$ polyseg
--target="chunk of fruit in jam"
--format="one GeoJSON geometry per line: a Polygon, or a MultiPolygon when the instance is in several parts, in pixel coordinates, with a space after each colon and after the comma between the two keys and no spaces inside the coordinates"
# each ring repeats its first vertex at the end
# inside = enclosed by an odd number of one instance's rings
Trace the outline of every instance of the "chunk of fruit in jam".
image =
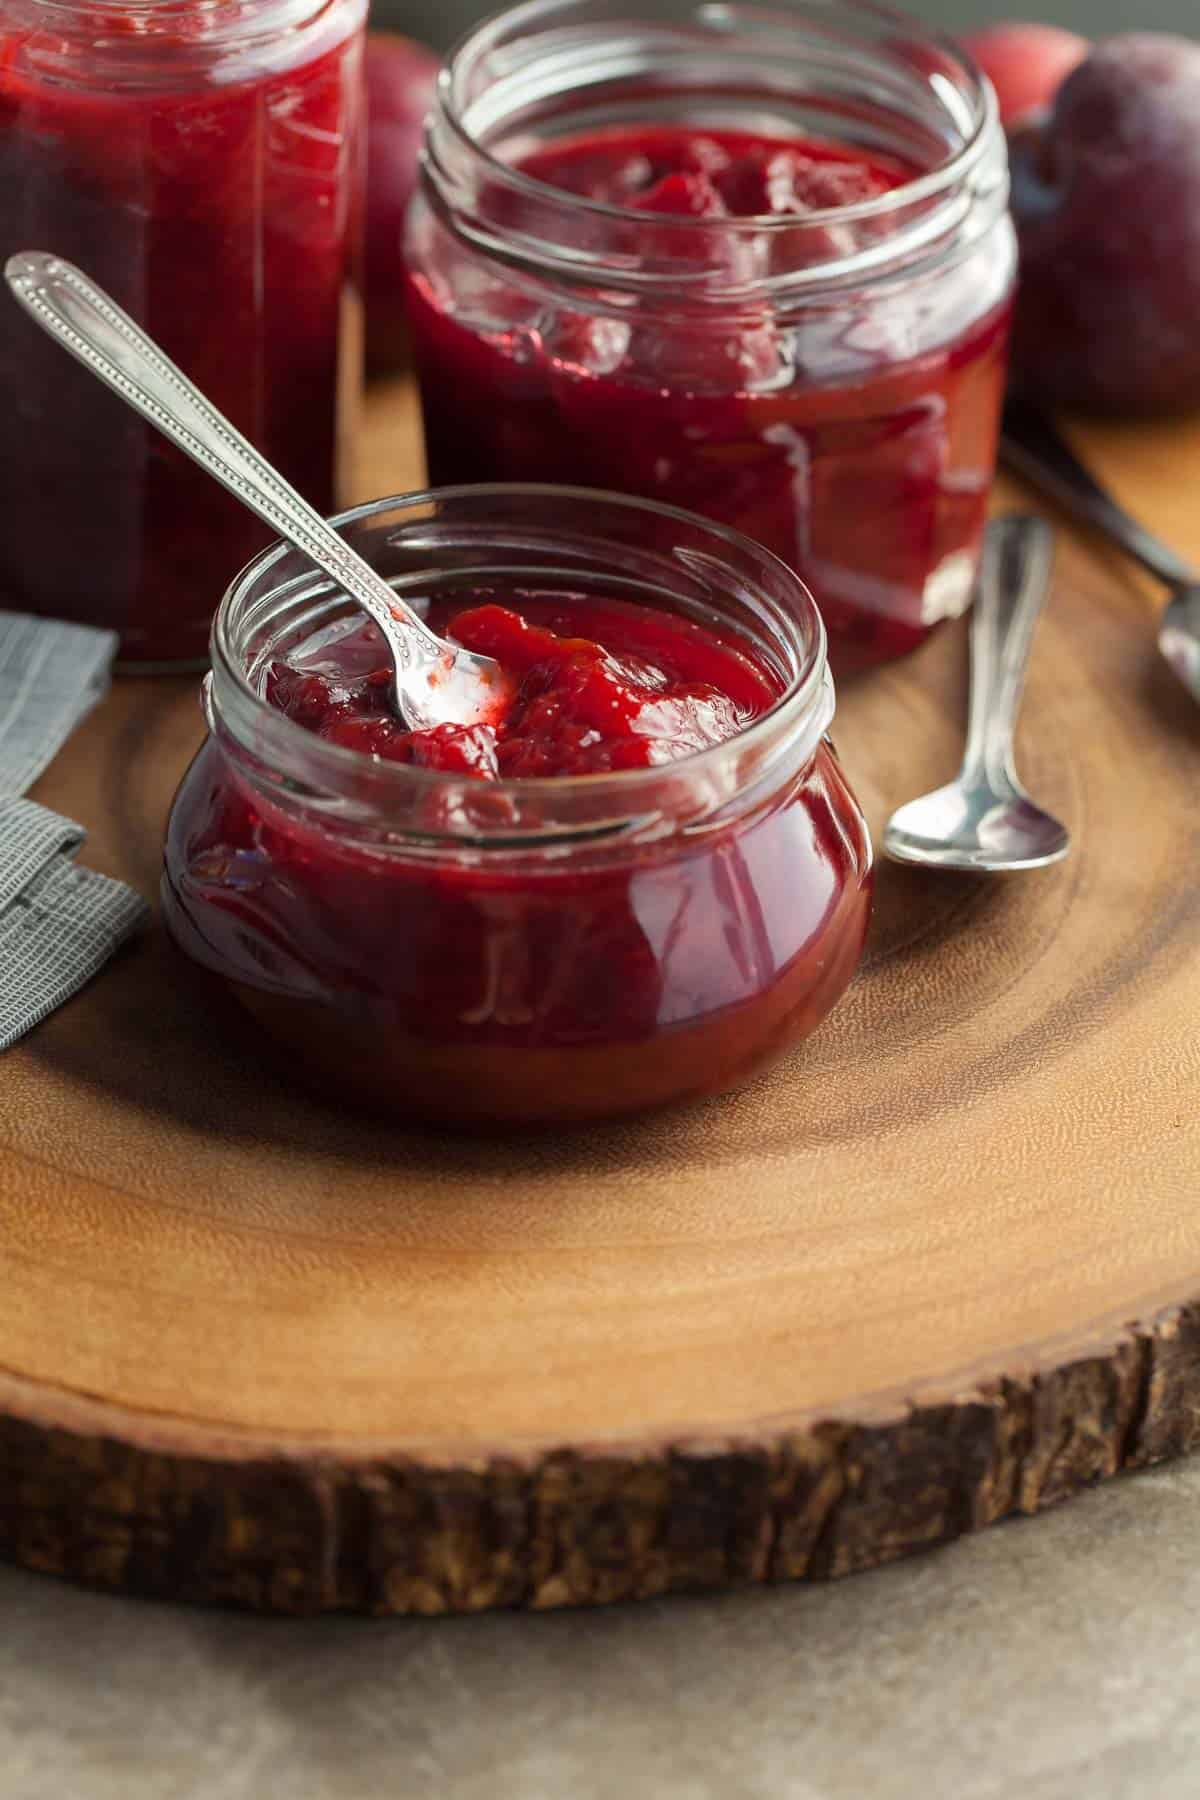
{"type": "Polygon", "coordinates": [[[867,164],[823,160],[794,149],[755,145],[743,153],[715,181],[728,212],[735,215],[803,215],[874,199],[897,184],[867,164]]]}
{"type": "Polygon", "coordinates": [[[483,779],[580,775],[661,765],[729,739],[773,703],[780,688],[775,678],[743,652],[689,621],[619,601],[541,597],[521,597],[522,612],[490,602],[451,615],[436,626],[467,648],[494,658],[516,678],[516,692],[500,724],[410,731],[388,711],[389,670],[371,663],[370,652],[379,648],[372,625],[359,627],[339,645],[327,646],[312,667],[277,660],[268,671],[265,690],[268,703],[332,743],[377,757],[483,779]]]}
{"type": "Polygon", "coordinates": [[[699,217],[727,217],[727,210],[712,182],[705,175],[674,171],[637,195],[630,204],[638,210],[665,215],[699,217]]]}
{"type": "Polygon", "coordinates": [[[705,217],[803,216],[876,198],[909,179],[913,171],[892,160],[813,139],[795,142],[733,131],[698,134],[675,127],[649,127],[640,132],[623,129],[548,145],[520,162],[522,171],[548,184],[607,203],[662,215],[705,217]]]}
{"type": "MultiPolygon", "coordinates": [[[[782,312],[759,293],[763,277],[842,260],[886,239],[896,220],[885,204],[849,221],[836,208],[883,197],[917,175],[918,168],[854,144],[675,125],[613,127],[511,153],[522,172],[561,190],[626,211],[627,225],[613,228],[625,254],[646,264],[657,298],[614,305],[581,292],[544,308],[533,330],[518,302],[509,333],[478,328],[471,304],[415,267],[408,292],[422,384],[430,478],[438,483],[516,480],[614,489],[689,509],[746,533],[793,567],[812,586],[825,618],[836,668],[847,669],[908,653],[966,603],[985,519],[1003,385],[1009,316],[1007,225],[991,250],[937,281],[935,305],[864,289],[826,306],[782,312]]],[[[493,288],[487,317],[503,319],[510,299],[493,288]]],[[[440,262],[430,242],[429,271],[440,262]]]]}

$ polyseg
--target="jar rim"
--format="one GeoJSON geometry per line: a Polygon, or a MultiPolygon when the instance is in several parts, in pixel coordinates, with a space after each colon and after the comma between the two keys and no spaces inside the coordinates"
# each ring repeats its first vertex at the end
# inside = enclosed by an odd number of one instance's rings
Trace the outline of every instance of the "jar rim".
{"type": "MultiPolygon", "coordinates": [[[[751,215],[728,217],[637,215],[658,230],[697,232],[708,235],[783,233],[807,224],[827,229],[881,219],[902,210],[936,201],[967,183],[1000,132],[998,103],[991,85],[971,54],[952,38],[903,10],[872,0],[836,0],[837,16],[843,22],[858,19],[902,28],[909,48],[934,51],[958,66],[964,79],[971,118],[957,150],[930,169],[873,198],[824,209],[800,221],[793,215],[751,215]]],[[[515,193],[544,202],[551,197],[577,215],[628,225],[631,209],[552,186],[496,156],[466,125],[459,95],[467,59],[492,49],[500,33],[547,17],[584,13],[594,0],[520,0],[519,4],[497,11],[462,36],[450,51],[437,80],[437,108],[464,150],[482,159],[490,178],[515,193]]],[[[718,18],[725,33],[740,15],[761,23],[773,18],[796,33],[806,23],[800,9],[745,4],[745,0],[723,0],[719,7],[695,0],[694,18],[715,28],[718,18]]],[[[653,22],[656,0],[638,0],[648,20],[653,22]]],[[[427,125],[425,158],[429,156],[431,125],[427,125]]],[[[834,0],[816,0],[819,5],[832,8],[834,0]]],[[[625,24],[642,22],[636,16],[625,24]]]]}
{"type": "MultiPolygon", "coordinates": [[[[670,505],[609,491],[548,484],[484,483],[412,491],[369,501],[334,515],[330,522],[339,528],[379,518],[388,512],[478,503],[547,504],[555,514],[572,503],[616,507],[633,522],[643,517],[684,525],[692,534],[701,533],[761,577],[760,597],[776,628],[790,635],[797,657],[793,676],[774,704],[727,740],[662,765],[592,774],[510,778],[482,784],[453,772],[385,761],[325,740],[269,705],[252,681],[237,636],[240,612],[252,604],[252,589],[295,552],[283,541],[269,546],[238,572],[222,597],[211,632],[211,692],[214,714],[257,759],[302,760],[310,774],[333,790],[352,782],[359,790],[369,775],[372,808],[386,810],[390,801],[453,791],[501,793],[535,808],[574,796],[585,802],[589,816],[611,812],[633,817],[665,780],[708,779],[732,753],[763,765],[780,745],[811,737],[810,758],[832,718],[834,699],[823,619],[809,588],[782,560],[736,530],[670,505]],[[795,619],[766,598],[774,583],[785,588],[797,606],[795,619]]],[[[730,784],[709,780],[709,791],[730,798],[730,784]]]]}
{"type": "Polygon", "coordinates": [[[145,29],[128,35],[134,45],[141,38],[151,39],[178,26],[180,21],[194,22],[205,29],[196,33],[199,42],[219,42],[230,36],[240,35],[251,22],[258,31],[268,31],[311,22],[330,7],[331,0],[237,0],[236,6],[215,6],[212,0],[22,0],[34,16],[44,14],[50,18],[85,19],[93,25],[109,16],[120,16],[145,29]]]}
{"type": "Polygon", "coordinates": [[[367,0],[240,0],[227,5],[220,0],[8,0],[14,14],[13,29],[27,34],[30,68],[65,84],[74,79],[84,50],[91,82],[103,82],[121,94],[170,88],[202,77],[224,86],[290,68],[299,56],[309,56],[328,39],[330,46],[351,34],[366,16],[367,0]],[[105,29],[107,23],[120,20],[125,29],[105,29]]]}

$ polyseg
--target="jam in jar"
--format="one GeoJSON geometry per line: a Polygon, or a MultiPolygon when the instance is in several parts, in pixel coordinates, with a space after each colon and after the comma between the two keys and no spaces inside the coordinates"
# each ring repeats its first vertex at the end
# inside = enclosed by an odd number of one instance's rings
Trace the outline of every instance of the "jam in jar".
{"type": "Polygon", "coordinates": [[[421,188],[408,219],[408,297],[432,481],[563,480],[637,494],[697,511],[754,537],[800,573],[823,610],[835,667],[882,661],[915,647],[938,621],[964,609],[972,589],[994,464],[1015,267],[1005,148],[990,90],[964,56],[915,22],[860,0],[802,0],[785,10],[684,0],[645,0],[633,16],[613,0],[533,0],[485,23],[455,53],[429,124],[421,188]]]}
{"type": "Polygon", "coordinates": [[[486,726],[409,731],[387,709],[388,662],[375,629],[293,551],[275,548],[238,576],[217,613],[207,699],[211,733],[180,787],[169,821],[162,892],[166,925],[179,947],[238,996],[295,1070],[324,1092],[402,1117],[491,1125],[580,1121],[722,1091],[811,1033],[846,988],[861,954],[870,909],[871,849],[863,818],[825,733],[834,707],[820,615],[794,572],[739,535],[657,504],[573,490],[499,485],[382,501],[344,516],[346,536],[438,628],[499,661],[513,679],[504,717],[486,726]]]}
{"type": "MultiPolygon", "coordinates": [[[[361,208],[361,43],[366,0],[9,0],[0,8],[0,255],[30,249],[63,255],[100,283],[315,506],[328,513],[336,502],[338,440],[358,384],[354,315],[361,208]]],[[[237,501],[68,357],[10,302],[0,340],[0,591],[5,605],[115,629],[126,661],[167,664],[201,660],[206,652],[213,602],[230,570],[262,548],[270,536],[237,501]]]]}

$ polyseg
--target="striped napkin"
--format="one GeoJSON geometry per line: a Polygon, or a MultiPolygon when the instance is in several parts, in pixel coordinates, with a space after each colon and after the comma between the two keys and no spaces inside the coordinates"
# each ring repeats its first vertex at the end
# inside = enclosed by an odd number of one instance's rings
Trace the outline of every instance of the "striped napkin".
{"type": "Polygon", "coordinates": [[[0,1051],[5,1050],[80,989],[149,915],[145,901],[123,884],[75,864],[73,857],[87,836],[80,826],[22,797],[80,721],[105,694],[117,641],[115,633],[0,611],[0,1051]]]}

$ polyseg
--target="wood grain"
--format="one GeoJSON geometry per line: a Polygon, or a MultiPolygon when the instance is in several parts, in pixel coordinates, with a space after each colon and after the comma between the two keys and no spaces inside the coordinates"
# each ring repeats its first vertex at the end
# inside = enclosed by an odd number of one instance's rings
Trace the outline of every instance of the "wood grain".
{"type": "MultiPolygon", "coordinates": [[[[288,1611],[420,1612],[610,1600],[702,1584],[842,1574],[1063,1498],[1087,1482],[1200,1443],[1200,717],[1154,656],[1152,592],[1098,546],[1063,537],[1054,594],[1035,648],[1020,757],[1031,790],[1071,825],[1079,849],[1061,868],[1000,882],[882,867],[871,954],[850,995],[806,1050],[737,1096],[653,1119],[558,1137],[463,1141],[365,1123],[294,1093],[260,1056],[251,1030],[175,961],[155,930],[0,1064],[0,1550],[27,1565],[134,1591],[288,1611]]],[[[124,681],[57,760],[36,796],[88,825],[88,861],[155,893],[164,812],[201,729],[194,681],[124,681]]],[[[955,626],[906,663],[844,686],[836,735],[872,820],[952,772],[961,743],[965,637],[955,626]]],[[[1200,465],[1200,426],[1087,439],[1107,477],[1200,557],[1190,486],[1200,465]]],[[[413,397],[402,383],[373,396],[360,486],[364,494],[403,489],[419,479],[413,397]]]]}

